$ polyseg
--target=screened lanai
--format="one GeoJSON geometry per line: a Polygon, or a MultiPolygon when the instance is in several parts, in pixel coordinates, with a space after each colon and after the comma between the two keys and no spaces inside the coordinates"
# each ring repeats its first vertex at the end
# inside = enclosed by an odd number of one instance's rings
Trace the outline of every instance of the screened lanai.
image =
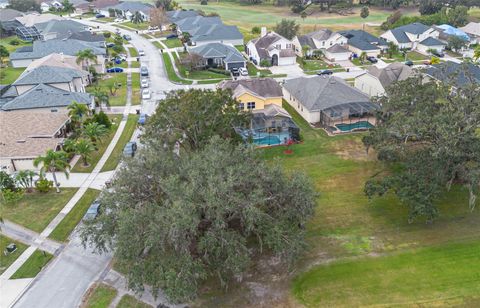
{"type": "Polygon", "coordinates": [[[379,105],[366,101],[361,101],[357,102],[350,102],[332,106],[321,111],[320,116],[320,125],[332,132],[344,132],[361,129],[368,129],[373,127],[376,123],[375,113],[380,107],[379,105]]]}
{"type": "Polygon", "coordinates": [[[34,27],[30,27],[20,26],[22,27],[17,27],[15,31],[17,36],[18,37],[23,40],[26,41],[32,41],[37,40],[41,38],[41,35],[38,30],[34,27]]]}

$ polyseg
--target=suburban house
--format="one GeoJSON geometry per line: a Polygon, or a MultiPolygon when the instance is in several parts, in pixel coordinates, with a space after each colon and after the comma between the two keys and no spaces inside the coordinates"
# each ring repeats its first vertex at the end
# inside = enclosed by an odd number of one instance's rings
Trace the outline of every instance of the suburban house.
{"type": "Polygon", "coordinates": [[[349,50],[354,53],[358,56],[364,52],[369,56],[377,57],[383,50],[387,49],[387,42],[383,39],[375,36],[365,31],[361,30],[345,30],[338,33],[347,38],[347,45],[349,50]]]}
{"type": "Polygon", "coordinates": [[[438,39],[442,41],[447,43],[450,37],[454,36],[458,37],[462,39],[466,42],[470,42],[470,38],[468,34],[461,30],[447,24],[442,24],[444,25],[434,26],[433,27],[435,30],[439,31],[439,35],[438,39]]]}
{"type": "Polygon", "coordinates": [[[47,1],[41,2],[40,7],[42,12],[47,12],[51,10],[51,9],[54,10],[62,9],[63,7],[63,3],[62,5],[61,1],[55,0],[51,0],[53,1],[47,1]]]}
{"type": "MultiPolygon", "coordinates": [[[[139,12],[142,17],[142,21],[149,21],[150,17],[150,12],[154,7],[150,4],[140,2],[130,1],[125,1],[112,6],[105,7],[104,10],[113,9],[118,12],[121,12],[120,16],[128,20],[131,20],[135,13],[139,12]]],[[[105,15],[108,16],[110,15],[105,15]]]]}
{"type": "Polygon", "coordinates": [[[34,41],[32,45],[19,48],[14,52],[10,54],[10,60],[13,67],[27,67],[31,62],[49,55],[53,53],[59,53],[70,56],[75,56],[80,51],[90,49],[97,57],[97,63],[91,63],[98,72],[103,72],[105,69],[105,58],[107,54],[104,42],[89,42],[71,39],[62,40],[56,39],[45,41],[34,41]]]}
{"type": "Polygon", "coordinates": [[[203,60],[200,66],[205,67],[222,67],[226,70],[230,70],[234,68],[246,68],[246,61],[243,56],[234,46],[218,43],[207,43],[209,44],[202,45],[189,49],[189,53],[196,54],[201,56],[203,60]]]}
{"type": "Polygon", "coordinates": [[[60,148],[63,141],[67,134],[67,125],[70,120],[67,113],[56,113],[34,112],[30,110],[25,111],[7,112],[0,112],[0,170],[4,171],[10,174],[16,171],[23,170],[35,170],[33,163],[34,159],[43,154],[50,149],[56,150],[60,148]]]}
{"type": "Polygon", "coordinates": [[[282,89],[278,83],[272,78],[258,78],[254,79],[250,79],[230,80],[221,82],[218,87],[222,89],[229,89],[233,92],[233,97],[239,101],[239,108],[242,110],[261,110],[270,105],[275,105],[281,108],[282,104],[282,98],[283,96],[282,89]]]}
{"type": "Polygon", "coordinates": [[[85,71],[62,67],[54,66],[40,66],[27,71],[26,71],[20,75],[18,79],[11,84],[15,87],[18,96],[28,91],[39,84],[43,84],[68,91],[73,92],[85,92],[85,88],[89,83],[89,74],[85,71]]]}
{"type": "Polygon", "coordinates": [[[199,16],[198,12],[193,10],[175,10],[171,11],[167,11],[166,14],[168,19],[171,24],[175,24],[181,20],[186,18],[190,18],[199,16]]]}
{"type": "Polygon", "coordinates": [[[47,22],[53,20],[64,20],[66,19],[62,17],[54,14],[48,13],[44,14],[40,14],[36,12],[33,12],[26,15],[19,17],[15,19],[20,22],[23,26],[28,27],[32,27],[36,24],[47,22]]]}
{"type": "Polygon", "coordinates": [[[6,33],[6,35],[11,35],[15,34],[15,31],[17,27],[22,26],[22,24],[16,19],[24,15],[22,12],[15,10],[6,8],[0,10],[0,24],[2,28],[6,33]]]}
{"type": "Polygon", "coordinates": [[[16,93],[15,86],[12,85],[8,91],[7,90],[0,99],[0,107],[1,113],[5,111],[30,110],[34,110],[40,112],[66,112],[67,108],[72,102],[76,102],[87,105],[91,109],[95,108],[94,98],[90,94],[81,92],[72,92],[49,85],[43,84],[39,84],[21,94],[16,93]]]}
{"type": "Polygon", "coordinates": [[[120,3],[119,2],[118,0],[93,0],[95,1],[80,3],[75,6],[77,12],[78,11],[86,12],[90,11],[107,16],[109,16],[110,15],[108,9],[108,7],[114,6],[120,3]]]}
{"type": "Polygon", "coordinates": [[[480,83],[480,69],[477,65],[468,62],[458,63],[449,61],[429,66],[423,73],[427,80],[435,80],[441,82],[451,83],[454,87],[458,88],[467,87],[473,83],[477,84],[480,83]]]}
{"type": "Polygon", "coordinates": [[[82,0],[70,0],[68,1],[72,4],[74,8],[74,12],[77,14],[81,14],[86,13],[90,11],[90,8],[87,6],[92,3],[88,2],[90,1],[82,0]]]}
{"type": "Polygon", "coordinates": [[[60,39],[69,38],[73,33],[86,32],[90,33],[85,25],[75,21],[71,20],[52,20],[47,22],[34,24],[34,26],[41,35],[41,40],[60,39]]]}
{"type": "Polygon", "coordinates": [[[296,63],[295,45],[291,41],[272,31],[267,33],[266,28],[262,26],[261,37],[252,40],[248,42],[245,50],[250,59],[257,65],[261,65],[261,61],[268,62],[271,66],[292,65],[296,63]]]}
{"type": "Polygon", "coordinates": [[[52,54],[36,60],[30,63],[24,71],[30,71],[38,67],[43,66],[60,67],[65,68],[69,68],[77,70],[82,70],[81,65],[76,63],[76,56],[69,56],[57,53],[52,53],[52,54]]]}
{"type": "Polygon", "coordinates": [[[349,60],[352,54],[352,52],[344,46],[337,44],[336,44],[324,50],[324,55],[326,59],[332,62],[349,60]]]}
{"type": "Polygon", "coordinates": [[[354,85],[358,89],[371,97],[376,96],[381,96],[386,95],[386,88],[395,82],[407,79],[413,74],[413,68],[402,63],[393,63],[383,68],[379,68],[375,66],[369,66],[365,72],[355,77],[354,85]]]}
{"type": "MultiPolygon", "coordinates": [[[[190,45],[200,45],[212,43],[219,43],[235,45],[244,45],[243,36],[236,26],[230,26],[224,25],[221,19],[217,16],[211,17],[195,16],[193,17],[189,17],[177,20],[175,23],[177,27],[177,32],[180,36],[183,33],[188,33],[190,36],[190,45]]],[[[188,13],[193,11],[184,11],[188,13]]]]}
{"type": "Polygon", "coordinates": [[[417,49],[422,52],[425,52],[429,49],[443,50],[445,44],[438,39],[439,35],[439,31],[430,26],[425,25],[421,23],[416,22],[389,30],[380,36],[389,42],[392,42],[400,48],[398,49],[417,49]]]}
{"type": "Polygon", "coordinates": [[[239,102],[239,109],[246,111],[251,111],[252,115],[250,123],[245,127],[236,127],[235,129],[240,136],[246,141],[250,141],[257,146],[268,146],[284,144],[291,140],[295,141],[300,140],[299,129],[293,121],[290,115],[286,110],[282,108],[282,98],[283,94],[280,86],[274,79],[268,78],[260,78],[256,79],[246,79],[231,81],[224,81],[217,86],[222,89],[230,89],[234,98],[239,102]]]}
{"type": "Polygon", "coordinates": [[[469,22],[466,26],[459,28],[459,29],[468,35],[470,39],[470,43],[472,44],[476,44],[480,43],[480,23],[476,22],[469,22]]]}
{"type": "Polygon", "coordinates": [[[336,133],[349,132],[355,130],[372,128],[375,124],[375,118],[372,113],[380,107],[371,102],[367,95],[363,93],[359,90],[347,84],[343,79],[332,76],[316,76],[314,77],[303,77],[287,80],[283,85],[283,97],[306,121],[312,124],[321,126],[331,133],[336,133]]]}
{"type": "Polygon", "coordinates": [[[332,31],[328,29],[322,29],[300,36],[295,36],[292,40],[293,45],[294,43],[296,54],[302,58],[304,52],[304,48],[307,49],[306,56],[312,55],[315,50],[319,50],[324,51],[336,45],[342,46],[347,44],[347,38],[340,34],[332,31]]]}

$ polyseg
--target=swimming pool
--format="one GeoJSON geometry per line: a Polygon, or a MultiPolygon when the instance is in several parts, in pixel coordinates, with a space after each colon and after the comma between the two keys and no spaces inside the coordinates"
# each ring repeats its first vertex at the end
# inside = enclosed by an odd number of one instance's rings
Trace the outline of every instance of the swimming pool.
{"type": "Polygon", "coordinates": [[[374,127],[370,122],[366,121],[358,121],[360,122],[350,123],[351,124],[344,123],[335,125],[337,129],[343,132],[346,132],[351,131],[357,129],[369,129],[374,127]]]}
{"type": "Polygon", "coordinates": [[[254,138],[254,143],[258,145],[277,145],[282,143],[282,142],[278,136],[265,136],[267,137],[263,137],[255,139],[254,138]]]}

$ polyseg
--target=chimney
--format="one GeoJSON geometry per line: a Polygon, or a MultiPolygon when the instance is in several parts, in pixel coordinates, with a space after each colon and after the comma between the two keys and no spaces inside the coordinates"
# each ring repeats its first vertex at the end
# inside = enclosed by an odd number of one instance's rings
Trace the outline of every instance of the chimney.
{"type": "Polygon", "coordinates": [[[263,37],[267,35],[267,28],[265,27],[261,27],[261,37],[263,37]]]}

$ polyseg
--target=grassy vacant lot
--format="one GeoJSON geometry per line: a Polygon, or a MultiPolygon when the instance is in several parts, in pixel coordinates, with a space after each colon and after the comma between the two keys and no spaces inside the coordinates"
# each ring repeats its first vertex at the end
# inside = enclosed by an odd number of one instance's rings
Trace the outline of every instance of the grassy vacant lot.
{"type": "Polygon", "coordinates": [[[181,43],[180,39],[176,38],[174,39],[167,39],[163,41],[162,42],[169,48],[171,48],[182,47],[182,43],[181,43]]]}
{"type": "Polygon", "coordinates": [[[83,166],[82,160],[79,160],[72,170],[72,172],[88,173],[92,172],[98,162],[103,155],[106,149],[110,143],[114,136],[117,130],[121,120],[122,116],[120,115],[110,115],[109,117],[112,122],[112,126],[111,126],[109,134],[104,137],[99,141],[97,143],[98,150],[93,152],[90,157],[88,166],[83,166]]]}
{"type": "Polygon", "coordinates": [[[91,203],[98,197],[100,191],[93,189],[88,189],[72,210],[68,213],[60,223],[53,231],[49,236],[50,238],[61,242],[66,241],[69,236],[74,229],[78,224],[83,217],[91,203]]]}
{"type": "Polygon", "coordinates": [[[300,276],[295,280],[293,290],[296,297],[308,307],[361,306],[378,305],[410,306],[414,303],[420,303],[426,306],[455,305],[467,306],[471,298],[476,299],[478,305],[480,297],[480,242],[476,241],[452,244],[415,250],[390,256],[365,258],[360,260],[340,262],[325,266],[320,266],[300,276]]]}
{"type": "Polygon", "coordinates": [[[36,276],[43,268],[53,257],[51,254],[38,250],[36,250],[26,261],[14,274],[10,279],[32,278],[36,276]]]}
{"type": "Polygon", "coordinates": [[[117,306],[117,308],[151,308],[152,306],[137,300],[136,298],[128,294],[123,296],[117,306]]]}
{"type": "Polygon", "coordinates": [[[2,210],[1,217],[23,226],[36,232],[42,232],[49,223],[54,218],[73,196],[77,190],[76,188],[62,188],[60,193],[56,193],[53,188],[49,193],[41,193],[35,192],[27,194],[18,202],[15,204],[6,204],[2,206],[2,210]]]}
{"type": "MultiPolygon", "coordinates": [[[[107,74],[102,77],[105,78],[98,81],[98,86],[108,93],[110,98],[110,106],[124,106],[126,103],[127,81],[127,77],[126,73],[113,73],[111,74],[107,74]],[[112,95],[109,89],[115,83],[122,85],[115,93],[115,95],[112,95]]],[[[87,92],[92,92],[96,85],[92,85],[87,88],[87,92]]]]}
{"type": "Polygon", "coordinates": [[[25,68],[2,67],[1,67],[0,70],[0,84],[10,84],[14,82],[21,74],[25,69],[25,68]]]}
{"type": "MultiPolygon", "coordinates": [[[[262,150],[264,157],[269,160],[277,158],[287,171],[303,171],[309,176],[319,193],[318,204],[314,215],[307,227],[307,240],[310,246],[303,259],[298,265],[300,275],[293,284],[295,298],[311,306],[322,305],[320,296],[325,293],[326,306],[349,306],[349,301],[358,296],[358,305],[368,305],[374,302],[361,302],[363,298],[382,298],[381,292],[389,292],[380,290],[383,282],[394,283],[397,288],[404,288],[416,279],[402,281],[406,265],[411,266],[411,271],[419,282],[416,286],[425,293],[420,298],[416,292],[402,292],[402,302],[413,302],[437,299],[441,294],[435,286],[449,278],[448,272],[442,275],[444,258],[438,253],[428,257],[431,274],[422,276],[420,267],[427,265],[417,264],[412,254],[420,254],[415,250],[431,246],[437,246],[447,254],[455,255],[459,246],[450,246],[452,242],[479,240],[480,228],[480,211],[470,212],[468,208],[468,193],[464,188],[456,187],[442,196],[438,202],[440,217],[432,224],[427,224],[421,219],[409,224],[407,220],[407,209],[391,194],[370,201],[363,193],[364,184],[367,179],[386,167],[377,161],[373,152],[367,155],[361,141],[362,134],[354,134],[332,137],[328,137],[324,131],[312,128],[288,105],[284,105],[301,128],[304,142],[293,146],[293,155],[283,155],[284,146],[262,150]],[[322,277],[328,274],[328,267],[335,267],[337,262],[341,263],[348,257],[356,257],[344,272],[359,268],[365,271],[358,274],[346,275],[335,280],[333,276],[322,277]],[[381,267],[368,276],[364,256],[384,254],[383,260],[390,266],[381,267]],[[362,277],[369,280],[365,285],[355,283],[362,277]],[[327,263],[331,265],[311,268],[312,264],[327,263]],[[341,296],[332,294],[343,289],[347,290],[341,296]],[[396,256],[401,251],[414,251],[409,253],[396,256]],[[358,292],[351,291],[358,286],[358,292]],[[328,280],[332,280],[332,284],[327,284],[328,280]]],[[[450,271],[458,270],[462,274],[467,267],[480,265],[479,260],[465,252],[467,262],[449,262],[450,271]]],[[[386,297],[379,303],[395,305],[398,301],[393,292],[391,297],[386,297]]],[[[466,275],[465,282],[477,284],[480,276],[477,271],[475,282],[466,275]]],[[[465,292],[473,292],[475,287],[466,287],[465,292]]],[[[342,272],[339,264],[338,272],[342,272]]]]}
{"type": "MultiPolygon", "coordinates": [[[[132,102],[131,100],[132,105],[139,105],[141,102],[141,98],[140,79],[140,73],[133,73],[131,74],[132,86],[132,102]]],[[[136,63],[140,64],[138,62],[134,62],[131,64],[136,63]]]]}
{"type": "Polygon", "coordinates": [[[179,77],[176,73],[174,69],[173,65],[169,56],[165,51],[162,55],[163,60],[165,69],[167,73],[167,75],[170,81],[177,83],[184,84],[192,84],[192,81],[185,80],[179,77]]]}
{"type": "Polygon", "coordinates": [[[87,296],[85,303],[82,307],[89,308],[107,308],[113,300],[117,294],[117,291],[113,288],[107,285],[103,284],[99,284],[94,287],[95,288],[88,291],[90,292],[87,296]]]}
{"type": "Polygon", "coordinates": [[[2,235],[0,235],[0,251],[1,255],[0,260],[0,274],[1,274],[19,257],[28,246],[25,245],[19,242],[13,240],[2,235]],[[12,243],[16,244],[17,248],[14,252],[7,255],[2,254],[5,251],[7,245],[10,245],[8,244],[12,243]]]}
{"type": "Polygon", "coordinates": [[[134,115],[129,115],[127,121],[126,125],[121,135],[119,140],[114,148],[113,152],[111,154],[105,164],[101,170],[102,172],[107,171],[114,170],[117,166],[121,159],[123,154],[123,150],[126,144],[131,138],[135,130],[138,119],[138,116],[134,115]]]}

